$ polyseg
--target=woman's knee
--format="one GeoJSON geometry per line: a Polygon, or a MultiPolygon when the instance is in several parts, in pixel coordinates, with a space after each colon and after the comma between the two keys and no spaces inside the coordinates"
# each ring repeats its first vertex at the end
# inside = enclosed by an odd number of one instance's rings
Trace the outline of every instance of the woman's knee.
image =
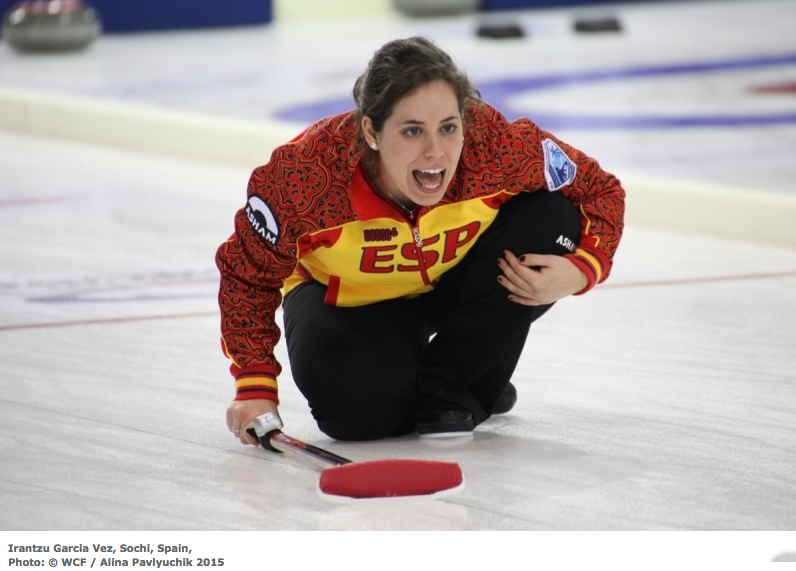
{"type": "Polygon", "coordinates": [[[361,442],[401,436],[410,433],[414,431],[414,424],[408,420],[394,425],[374,427],[370,426],[364,426],[359,423],[353,423],[344,421],[319,421],[318,426],[321,431],[332,439],[343,441],[357,441],[361,442]]]}
{"type": "Polygon", "coordinates": [[[414,428],[414,398],[411,398],[411,404],[391,402],[382,407],[372,403],[365,403],[361,406],[336,406],[330,415],[316,416],[316,421],[320,430],[333,439],[348,441],[366,441],[398,436],[412,432],[414,428]]]}
{"type": "Polygon", "coordinates": [[[516,196],[503,206],[490,230],[494,230],[496,247],[522,253],[530,253],[564,255],[574,251],[580,236],[580,219],[577,209],[573,203],[563,195],[557,192],[524,193],[516,196]]]}

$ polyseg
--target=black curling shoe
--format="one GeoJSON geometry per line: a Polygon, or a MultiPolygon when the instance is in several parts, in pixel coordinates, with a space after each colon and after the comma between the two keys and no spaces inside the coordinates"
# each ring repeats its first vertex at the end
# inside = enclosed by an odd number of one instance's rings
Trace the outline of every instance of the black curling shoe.
{"type": "Polygon", "coordinates": [[[416,430],[419,436],[425,438],[445,438],[467,436],[472,435],[475,425],[472,415],[468,410],[451,404],[428,404],[419,406],[416,412],[416,430]]]}
{"type": "Polygon", "coordinates": [[[515,386],[509,382],[498,400],[492,412],[492,415],[496,415],[508,413],[513,408],[517,401],[517,391],[515,386]]]}

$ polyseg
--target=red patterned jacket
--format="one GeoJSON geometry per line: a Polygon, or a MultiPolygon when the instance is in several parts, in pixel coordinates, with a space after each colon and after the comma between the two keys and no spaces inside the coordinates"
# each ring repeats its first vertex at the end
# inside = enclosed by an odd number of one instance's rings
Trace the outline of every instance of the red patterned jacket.
{"type": "Polygon", "coordinates": [[[274,317],[284,294],[307,279],[327,284],[327,302],[343,306],[361,305],[395,297],[416,295],[432,289],[441,275],[456,264],[493,220],[500,205],[516,193],[556,190],[565,194],[579,209],[582,218],[579,246],[566,256],[588,276],[586,291],[607,278],[623,228],[624,192],[617,179],[601,169],[596,161],[543,131],[526,118],[510,123],[488,104],[477,104],[467,111],[464,146],[455,177],[440,204],[420,208],[411,219],[375,193],[362,172],[356,115],[353,111],[316,122],[293,141],[276,149],[267,164],[254,169],[248,184],[248,204],[236,213],[234,235],[219,247],[216,260],[221,276],[219,297],[223,345],[236,381],[236,400],[263,398],[277,401],[277,378],[282,369],[273,352],[281,334],[274,317]]]}

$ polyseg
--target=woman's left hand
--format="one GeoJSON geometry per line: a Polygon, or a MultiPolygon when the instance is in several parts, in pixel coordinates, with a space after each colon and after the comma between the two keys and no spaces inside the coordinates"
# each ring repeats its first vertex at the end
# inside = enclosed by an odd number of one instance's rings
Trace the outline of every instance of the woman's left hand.
{"type": "Polygon", "coordinates": [[[509,291],[509,299],[521,305],[536,306],[550,304],[564,297],[582,291],[588,284],[585,274],[565,257],[554,255],[528,254],[518,257],[506,250],[498,262],[503,274],[497,278],[499,283],[509,291]]]}

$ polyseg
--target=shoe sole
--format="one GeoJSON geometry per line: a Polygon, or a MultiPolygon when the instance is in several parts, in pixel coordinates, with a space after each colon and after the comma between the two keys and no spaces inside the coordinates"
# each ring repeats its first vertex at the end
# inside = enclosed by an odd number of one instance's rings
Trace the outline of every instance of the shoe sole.
{"type": "Polygon", "coordinates": [[[469,437],[473,436],[473,430],[468,430],[466,431],[456,431],[440,432],[418,433],[418,437],[425,439],[441,439],[456,438],[469,437]]]}

